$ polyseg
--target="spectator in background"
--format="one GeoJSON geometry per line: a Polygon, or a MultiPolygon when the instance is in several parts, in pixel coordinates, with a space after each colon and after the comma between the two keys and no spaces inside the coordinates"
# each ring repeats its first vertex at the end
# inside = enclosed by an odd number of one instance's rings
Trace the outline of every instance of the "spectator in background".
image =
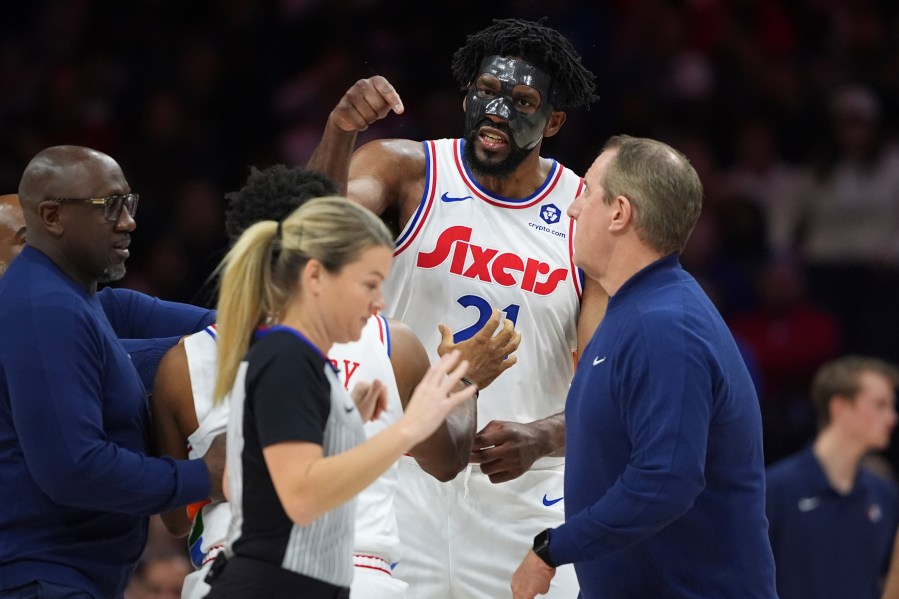
{"type": "Polygon", "coordinates": [[[180,599],[184,578],[192,569],[186,556],[180,553],[168,554],[164,553],[145,557],[139,562],[131,582],[125,594],[125,599],[180,599]]]}
{"type": "Polygon", "coordinates": [[[757,278],[759,303],[756,308],[738,313],[729,319],[729,324],[735,335],[750,347],[759,367],[762,386],[760,397],[764,422],[766,463],[772,462],[795,452],[813,436],[815,431],[814,418],[806,398],[807,389],[816,370],[825,362],[838,356],[842,347],[841,329],[834,315],[816,305],[807,297],[803,266],[793,259],[784,257],[773,259],[763,266],[757,278]]]}
{"type": "Polygon", "coordinates": [[[801,192],[801,212],[790,228],[798,238],[801,255],[809,266],[809,288],[812,298],[834,312],[844,324],[846,351],[899,358],[899,319],[895,318],[895,298],[899,293],[899,177],[899,147],[888,139],[883,125],[880,100],[872,90],[862,85],[853,84],[837,89],[830,100],[828,130],[816,159],[812,162],[805,187],[801,192]]]}
{"type": "Polygon", "coordinates": [[[748,116],[740,123],[735,140],[736,158],[734,163],[724,174],[726,193],[729,197],[742,198],[759,208],[764,216],[766,247],[776,256],[791,255],[796,251],[791,233],[783,228],[796,220],[798,190],[801,178],[798,169],[789,163],[782,157],[779,147],[776,125],[770,117],[760,114],[748,116]]]}
{"type": "Polygon", "coordinates": [[[846,356],[827,363],[818,370],[811,386],[811,398],[819,420],[819,432],[813,443],[800,452],[769,467],[767,478],[767,509],[770,537],[776,564],[777,589],[780,599],[876,599],[880,593],[882,577],[887,571],[899,520],[899,493],[895,484],[872,473],[860,463],[867,453],[886,450],[896,421],[895,394],[899,373],[895,366],[877,358],[846,356]]]}

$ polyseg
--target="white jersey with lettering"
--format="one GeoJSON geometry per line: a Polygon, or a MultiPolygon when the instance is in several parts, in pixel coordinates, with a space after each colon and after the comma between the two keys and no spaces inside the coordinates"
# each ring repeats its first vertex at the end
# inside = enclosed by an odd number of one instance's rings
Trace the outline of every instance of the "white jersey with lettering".
{"type": "MultiPolygon", "coordinates": [[[[359,341],[345,344],[335,344],[327,355],[340,371],[339,377],[349,391],[359,381],[371,382],[376,379],[381,380],[387,388],[388,408],[378,419],[365,424],[366,437],[370,438],[402,417],[403,410],[389,355],[390,341],[390,329],[384,316],[373,316],[365,326],[359,341]]],[[[356,507],[355,542],[354,547],[357,554],[383,558],[389,563],[398,559],[399,540],[394,502],[397,484],[397,466],[395,462],[388,470],[357,497],[356,507]]]]}
{"type": "Polygon", "coordinates": [[[427,160],[425,194],[417,211],[406,225],[397,242],[394,263],[384,291],[389,304],[386,313],[410,326],[435,361],[440,338],[436,325],[442,321],[453,330],[457,341],[471,337],[489,319],[493,307],[502,311],[523,337],[517,355],[518,363],[481,392],[478,407],[478,428],[493,420],[530,422],[562,412],[573,372],[582,281],[572,259],[572,235],[575,223],[565,213],[582,186],[582,179],[555,161],[545,183],[530,197],[515,201],[494,195],[478,185],[462,163],[462,140],[423,141],[427,160]]]}
{"type": "MultiPolygon", "coordinates": [[[[530,197],[515,201],[492,194],[477,183],[463,164],[463,140],[423,141],[427,162],[425,189],[421,203],[397,240],[394,262],[384,290],[389,303],[386,312],[411,327],[435,361],[440,338],[437,326],[441,321],[453,329],[456,342],[470,337],[486,323],[494,308],[501,310],[521,335],[516,364],[479,393],[478,430],[493,420],[528,423],[562,412],[573,372],[582,281],[572,259],[574,223],[565,213],[582,188],[582,178],[554,161],[545,181],[530,197]]],[[[424,473],[412,459],[401,459],[397,500],[404,557],[395,569],[396,577],[409,584],[409,596],[418,599],[500,599],[511,596],[509,581],[537,532],[564,522],[562,499],[564,459],[546,457],[536,461],[531,470],[511,482],[493,485],[476,464],[445,485],[424,473]]],[[[558,569],[547,598],[570,599],[579,594],[575,573],[569,564],[558,569]]]]}
{"type": "MultiPolygon", "coordinates": [[[[374,590],[377,583],[391,590],[391,597],[401,597],[406,584],[394,579],[379,582],[377,574],[391,576],[390,566],[399,556],[399,540],[394,503],[396,488],[397,468],[396,464],[357,497],[355,526],[356,540],[354,547],[356,569],[364,571],[368,589],[374,590]]],[[[402,407],[390,359],[390,331],[386,319],[381,316],[372,316],[364,328],[359,341],[345,344],[334,344],[328,356],[339,371],[338,378],[349,391],[359,381],[381,380],[387,388],[388,408],[378,419],[365,425],[366,436],[371,437],[402,416],[402,407]]],[[[227,404],[212,405],[216,368],[216,332],[214,324],[203,331],[188,337],[184,341],[197,417],[200,424],[197,430],[189,436],[189,457],[202,458],[215,436],[227,430],[228,414],[227,404]]],[[[208,594],[209,586],[203,581],[211,563],[224,546],[231,514],[227,502],[193,507],[191,511],[195,513],[189,538],[190,557],[197,570],[186,577],[182,593],[182,599],[198,599],[208,594]]]]}
{"type": "MultiPolygon", "coordinates": [[[[395,504],[397,488],[397,464],[395,463],[356,497],[354,557],[355,572],[350,594],[351,599],[401,599],[405,597],[406,583],[392,577],[392,565],[400,559],[400,542],[395,504]]],[[[366,423],[364,427],[367,439],[374,436],[402,417],[403,410],[390,357],[390,330],[387,320],[382,316],[372,316],[366,325],[358,342],[334,345],[329,352],[332,362],[340,371],[339,377],[349,391],[359,381],[381,380],[387,389],[388,407],[377,420],[366,423]]]]}

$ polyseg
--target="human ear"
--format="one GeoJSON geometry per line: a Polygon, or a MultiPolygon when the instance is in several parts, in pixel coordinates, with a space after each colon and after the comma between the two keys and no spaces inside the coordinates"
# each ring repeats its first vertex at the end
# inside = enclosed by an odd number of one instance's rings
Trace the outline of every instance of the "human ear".
{"type": "Polygon", "coordinates": [[[323,264],[319,261],[315,259],[309,259],[304,266],[300,277],[301,281],[301,289],[307,290],[315,296],[320,292],[325,272],[323,264]]]}
{"type": "Polygon", "coordinates": [[[620,195],[614,199],[612,204],[613,208],[613,214],[611,220],[611,229],[617,231],[625,229],[628,225],[632,223],[634,218],[633,205],[626,196],[620,195]]]}
{"type": "Polygon", "coordinates": [[[39,204],[36,211],[40,222],[48,233],[55,237],[59,237],[63,235],[65,229],[64,220],[64,216],[62,210],[62,206],[59,202],[51,201],[44,201],[39,204]]]}
{"type": "Polygon", "coordinates": [[[563,111],[553,111],[550,116],[544,129],[543,137],[552,137],[558,132],[567,119],[567,114],[563,111]]]}

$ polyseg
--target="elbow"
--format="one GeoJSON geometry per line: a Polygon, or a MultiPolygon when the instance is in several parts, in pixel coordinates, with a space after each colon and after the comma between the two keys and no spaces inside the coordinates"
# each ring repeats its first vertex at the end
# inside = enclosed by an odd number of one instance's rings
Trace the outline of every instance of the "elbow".
{"type": "Polygon", "coordinates": [[[33,471],[33,475],[40,490],[55,503],[66,506],[75,507],[83,507],[87,509],[96,509],[97,491],[95,487],[91,488],[91,484],[85,484],[89,479],[84,473],[66,464],[58,463],[55,471],[33,471]]]}
{"type": "Polygon", "coordinates": [[[324,513],[323,509],[316,505],[311,501],[298,498],[283,505],[286,514],[292,522],[300,526],[309,526],[319,517],[324,513]]]}
{"type": "Polygon", "coordinates": [[[410,452],[422,470],[441,482],[448,482],[452,480],[469,465],[473,435],[462,438],[439,436],[439,432],[425,442],[413,448],[410,452]]]}
{"type": "Polygon", "coordinates": [[[449,482],[456,478],[457,475],[467,467],[468,463],[468,452],[443,459],[438,460],[415,458],[422,469],[437,480],[443,483],[449,482]]]}
{"type": "Polygon", "coordinates": [[[684,481],[678,486],[674,487],[672,494],[673,499],[671,505],[674,519],[678,518],[693,508],[697,499],[705,488],[705,481],[701,477],[690,481],[684,481]]]}
{"type": "Polygon", "coordinates": [[[170,535],[176,538],[183,538],[187,536],[190,531],[190,525],[183,526],[179,525],[170,525],[166,522],[166,528],[170,535]]]}
{"type": "Polygon", "coordinates": [[[316,515],[309,513],[296,513],[292,512],[288,514],[288,515],[293,523],[305,527],[310,526],[314,522],[317,517],[316,515]]]}
{"type": "Polygon", "coordinates": [[[183,509],[178,512],[172,512],[161,514],[161,519],[168,533],[174,537],[179,538],[187,536],[191,528],[191,523],[188,519],[183,509]]]}
{"type": "Polygon", "coordinates": [[[452,481],[464,467],[455,468],[444,465],[429,466],[422,465],[422,469],[437,480],[443,483],[452,481]]]}
{"type": "Polygon", "coordinates": [[[79,495],[77,488],[70,486],[62,485],[51,482],[39,483],[40,488],[55,504],[72,506],[80,503],[77,499],[79,495]]]}

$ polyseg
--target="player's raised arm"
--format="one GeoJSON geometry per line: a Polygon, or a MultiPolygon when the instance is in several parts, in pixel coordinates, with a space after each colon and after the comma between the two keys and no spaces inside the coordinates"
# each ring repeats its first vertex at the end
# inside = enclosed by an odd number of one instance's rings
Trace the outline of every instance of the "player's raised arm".
{"type": "Polygon", "coordinates": [[[383,76],[375,76],[368,79],[361,79],[348,89],[330,114],[321,140],[306,166],[333,177],[341,186],[341,192],[346,194],[350,160],[354,149],[358,133],[367,129],[369,125],[385,117],[392,111],[400,115],[404,110],[402,100],[391,84],[383,76]]]}

